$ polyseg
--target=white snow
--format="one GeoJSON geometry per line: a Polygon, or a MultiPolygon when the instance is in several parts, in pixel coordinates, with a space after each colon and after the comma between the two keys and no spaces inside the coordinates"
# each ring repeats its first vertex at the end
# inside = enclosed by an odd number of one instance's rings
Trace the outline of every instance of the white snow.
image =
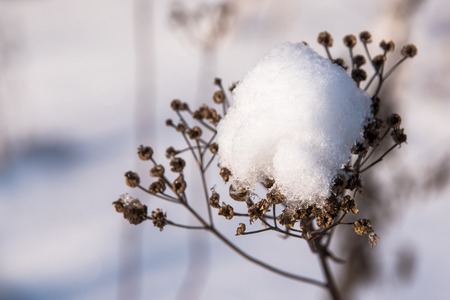
{"type": "Polygon", "coordinates": [[[342,68],[319,55],[303,43],[293,43],[287,42],[277,46],[249,72],[235,90],[233,96],[234,102],[225,118],[218,126],[219,161],[222,167],[227,167],[233,174],[232,180],[247,187],[252,188],[266,177],[274,178],[277,185],[287,197],[289,204],[311,204],[329,196],[329,188],[335,175],[349,159],[352,145],[360,138],[364,123],[370,118],[370,96],[356,86],[353,81],[342,68]]]}

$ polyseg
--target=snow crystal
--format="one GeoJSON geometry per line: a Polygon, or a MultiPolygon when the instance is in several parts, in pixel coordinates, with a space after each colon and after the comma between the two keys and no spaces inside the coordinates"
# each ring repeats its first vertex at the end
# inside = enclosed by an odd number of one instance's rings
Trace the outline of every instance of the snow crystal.
{"type": "Polygon", "coordinates": [[[352,145],[360,138],[364,124],[370,116],[370,96],[356,86],[353,81],[340,66],[335,65],[302,43],[284,43],[276,47],[251,70],[234,90],[233,103],[225,117],[218,126],[219,162],[222,167],[226,167],[233,173],[232,180],[249,188],[253,188],[267,177],[275,179],[276,185],[287,198],[289,204],[296,205],[314,203],[328,196],[333,178],[349,158],[352,145]]]}

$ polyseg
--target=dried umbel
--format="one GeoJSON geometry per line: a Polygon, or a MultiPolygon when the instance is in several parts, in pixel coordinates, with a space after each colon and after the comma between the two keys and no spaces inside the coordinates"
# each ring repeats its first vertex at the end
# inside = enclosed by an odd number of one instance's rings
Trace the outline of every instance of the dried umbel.
{"type": "MultiPolygon", "coordinates": [[[[126,186],[146,192],[154,198],[184,208],[198,221],[197,225],[183,225],[167,218],[167,213],[158,208],[147,215],[147,206],[126,193],[113,203],[115,210],[129,222],[136,225],[148,220],[161,231],[167,226],[205,230],[212,233],[235,251],[255,263],[275,273],[326,288],[334,299],[340,299],[329,269],[326,283],[289,273],[258,259],[238,247],[221,231],[219,223],[214,222],[216,217],[237,223],[236,236],[244,236],[272,231],[282,236],[305,240],[327,269],[326,260],[337,260],[329,248],[332,230],[338,226],[352,227],[355,234],[367,237],[371,247],[376,245],[379,239],[369,219],[357,218],[359,195],[363,190],[363,176],[365,172],[380,162],[394,149],[405,143],[407,138],[399,113],[391,113],[386,117],[378,116],[383,102],[380,98],[380,91],[385,81],[402,62],[417,55],[417,48],[411,44],[402,47],[400,53],[402,57],[388,69],[390,54],[396,51],[394,42],[382,40],[379,44],[378,53],[371,54],[367,45],[372,42],[372,36],[367,30],[358,35],[348,34],[343,39],[343,45],[348,53],[348,59],[333,56],[330,50],[335,39],[329,32],[323,31],[316,40],[324,47],[331,71],[345,74],[354,90],[363,96],[365,113],[360,115],[361,126],[355,131],[356,138],[347,145],[344,159],[325,174],[331,174],[322,189],[309,194],[309,199],[293,199],[298,195],[286,192],[286,186],[303,181],[302,174],[308,172],[292,172],[287,182],[276,173],[269,173],[274,167],[274,161],[270,162],[260,156],[251,166],[250,171],[262,165],[263,171],[254,177],[255,188],[249,180],[242,180],[242,163],[237,167],[216,161],[216,156],[220,157],[228,147],[219,139],[221,127],[232,113],[229,109],[230,102],[219,78],[213,80],[217,89],[212,96],[211,106],[204,104],[193,110],[184,102],[178,99],[173,100],[170,105],[178,119],[168,119],[165,124],[172,128],[186,144],[185,148],[168,147],[164,155],[168,159],[165,163],[157,162],[152,147],[140,145],[137,150],[139,159],[151,164],[146,179],[131,171],[124,173],[126,186]],[[198,198],[189,199],[187,190],[200,181],[202,187],[194,189],[203,192],[206,217],[203,210],[196,210],[198,198]],[[186,165],[193,160],[198,170],[199,180],[193,181],[185,170],[186,165]],[[219,178],[223,179],[213,183],[208,182],[213,178],[219,178]],[[192,160],[186,159],[185,155],[190,155],[192,160]]],[[[299,145],[286,138],[278,147],[286,157],[294,157],[293,151],[299,145]]],[[[303,169],[308,165],[319,168],[319,160],[307,159],[300,164],[292,158],[282,166],[287,169],[300,165],[303,169]]],[[[322,111],[305,126],[316,125],[318,120],[324,121],[342,107],[336,107],[327,114],[322,111]]],[[[270,150],[273,140],[254,147],[259,155],[270,150]]],[[[335,127],[341,131],[347,128],[344,124],[351,116],[346,109],[345,117],[340,118],[335,127]]],[[[252,121],[253,111],[238,122],[240,131],[252,121]]],[[[228,90],[238,94],[245,83],[245,79],[238,83],[233,83],[228,90]]],[[[323,153],[331,152],[330,147],[320,148],[321,143],[317,143],[310,148],[323,153]]],[[[286,122],[293,122],[299,111],[292,109],[282,117],[291,116],[286,122]]],[[[273,125],[269,130],[254,130],[262,136],[273,136],[273,125]]],[[[302,49],[312,57],[316,55],[305,49],[303,44],[294,46],[302,49]]],[[[257,111],[266,103],[257,98],[257,111]]],[[[314,135],[310,131],[307,136],[320,136],[324,131],[314,135]]],[[[287,130],[290,139],[295,130],[287,130]]],[[[269,118],[274,120],[273,106],[269,118]]],[[[250,140],[241,138],[240,143],[250,140]]],[[[248,153],[244,153],[245,161],[248,153]]]]}

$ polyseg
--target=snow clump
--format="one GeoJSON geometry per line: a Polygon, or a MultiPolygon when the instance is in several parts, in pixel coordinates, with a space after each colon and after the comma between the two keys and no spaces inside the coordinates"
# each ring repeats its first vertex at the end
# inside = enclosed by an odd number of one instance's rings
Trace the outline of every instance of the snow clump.
{"type": "Polygon", "coordinates": [[[219,149],[218,155],[220,166],[228,168],[232,173],[231,179],[233,184],[252,189],[266,178],[274,178],[276,185],[287,198],[287,204],[297,206],[314,204],[320,204],[321,200],[329,196],[332,182],[337,173],[350,158],[352,145],[361,138],[364,125],[371,116],[371,100],[369,95],[360,89],[341,67],[319,55],[304,43],[293,43],[287,42],[276,47],[249,72],[233,91],[233,103],[224,119],[219,123],[217,138],[219,149]]]}

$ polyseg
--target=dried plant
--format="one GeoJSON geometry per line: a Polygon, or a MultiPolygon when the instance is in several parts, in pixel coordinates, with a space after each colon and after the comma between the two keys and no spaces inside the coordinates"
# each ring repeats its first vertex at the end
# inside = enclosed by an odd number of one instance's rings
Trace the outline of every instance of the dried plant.
{"type": "MultiPolygon", "coordinates": [[[[373,41],[370,32],[361,32],[359,38],[364,50],[364,54],[355,54],[356,36],[348,35],[344,37],[343,42],[349,53],[350,63],[347,67],[343,59],[332,57],[330,49],[333,45],[333,37],[327,32],[321,32],[318,37],[318,41],[324,48],[329,60],[347,70],[358,87],[371,93],[371,119],[365,124],[361,140],[353,145],[351,159],[336,174],[330,187],[329,197],[321,200],[320,204],[309,203],[298,206],[289,205],[289,200],[278,187],[275,178],[265,178],[260,184],[266,191],[266,195],[260,197],[251,189],[229,181],[233,175],[232,171],[222,166],[217,170],[225,183],[229,184],[229,195],[220,195],[214,187],[217,183],[208,183],[207,174],[214,166],[214,162],[220,148],[216,142],[217,126],[230,105],[227,94],[220,79],[215,79],[214,83],[218,88],[212,98],[216,108],[205,104],[195,110],[191,109],[188,104],[177,99],[171,102],[171,107],[180,121],[167,120],[165,124],[178,132],[187,145],[185,149],[168,148],[165,155],[170,162],[165,166],[154,159],[152,148],[142,145],[137,149],[140,160],[151,162],[150,175],[154,180],[145,186],[137,173],[131,171],[125,172],[125,183],[132,188],[137,188],[156,198],[172,203],[187,210],[199,223],[194,226],[181,224],[170,218],[170,214],[158,209],[149,213],[146,206],[141,201],[126,194],[113,203],[117,211],[132,224],[136,225],[148,220],[162,232],[166,225],[196,230],[204,230],[211,233],[241,256],[270,271],[286,277],[326,289],[333,299],[341,299],[329,264],[330,260],[341,264],[343,260],[334,255],[329,246],[336,226],[349,226],[358,235],[367,237],[370,247],[375,246],[379,239],[370,220],[365,218],[358,218],[358,195],[363,189],[363,174],[383,160],[390,152],[407,142],[407,136],[401,126],[401,116],[394,112],[385,120],[378,119],[378,113],[382,104],[379,94],[384,82],[406,59],[414,57],[417,53],[416,47],[412,44],[404,46],[401,50],[402,58],[389,68],[386,63],[389,55],[396,47],[392,41],[382,41],[379,45],[382,53],[372,56],[367,45],[373,41]],[[309,245],[311,250],[319,257],[325,278],[324,282],[288,272],[259,259],[238,247],[232,240],[225,236],[215,222],[215,217],[233,221],[237,219],[236,236],[243,236],[268,232],[274,232],[290,238],[305,240],[309,245]],[[187,197],[186,190],[199,181],[187,177],[184,172],[187,161],[182,157],[189,154],[194,158],[200,180],[201,189],[204,194],[204,204],[207,208],[207,215],[203,215],[194,208],[192,200],[187,197]],[[379,155],[374,151],[387,144],[387,150],[379,155]],[[251,230],[247,228],[246,223],[252,226],[251,230]]],[[[233,84],[229,89],[231,93],[237,85],[233,84]]]]}

